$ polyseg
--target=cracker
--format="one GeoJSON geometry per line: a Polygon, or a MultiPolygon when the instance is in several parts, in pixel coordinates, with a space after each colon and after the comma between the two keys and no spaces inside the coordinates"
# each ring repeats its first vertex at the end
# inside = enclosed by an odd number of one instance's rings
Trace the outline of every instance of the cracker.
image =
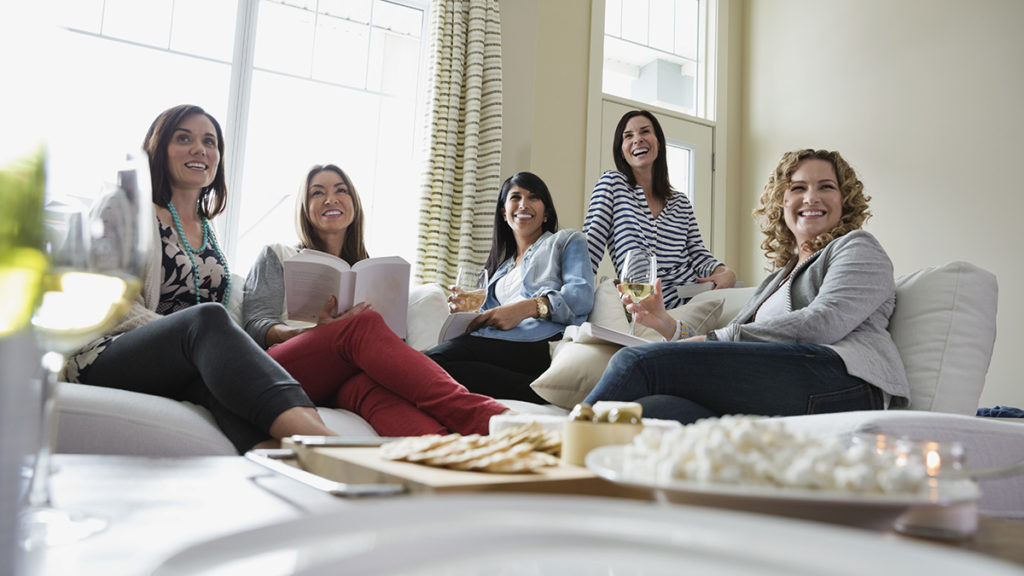
{"type": "Polygon", "coordinates": [[[405,438],[382,446],[380,453],[383,458],[459,470],[470,470],[505,473],[519,473],[536,472],[539,468],[558,465],[558,458],[553,455],[560,451],[561,439],[557,432],[545,431],[536,421],[503,430],[492,436],[450,434],[446,435],[432,435],[405,438]]]}

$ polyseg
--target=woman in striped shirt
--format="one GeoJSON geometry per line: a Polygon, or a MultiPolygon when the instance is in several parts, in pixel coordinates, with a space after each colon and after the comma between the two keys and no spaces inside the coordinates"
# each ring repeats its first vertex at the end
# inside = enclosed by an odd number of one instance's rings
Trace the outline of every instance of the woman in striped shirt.
{"type": "Polygon", "coordinates": [[[645,417],[677,420],[685,424],[726,414],[793,415],[907,407],[910,392],[905,369],[888,327],[896,302],[892,262],[877,239],[861,227],[871,215],[863,184],[847,161],[836,151],[806,149],[785,153],[770,176],[755,211],[765,237],[761,245],[774,270],[760,285],[734,319],[725,327],[700,335],[692,335],[662,308],[658,291],[638,303],[625,296],[621,298],[638,323],[656,330],[669,341],[622,348],[612,357],[603,376],[583,402],[590,404],[603,400],[640,402],[645,417]]]}
{"type": "Polygon", "coordinates": [[[685,286],[711,281],[716,289],[735,286],[736,274],[712,255],[704,245],[690,202],[686,194],[673,190],[669,182],[664,133],[656,118],[647,110],[634,110],[621,117],[615,132],[613,154],[617,170],[604,173],[593,190],[584,224],[592,266],[595,274],[607,248],[616,270],[621,270],[627,251],[641,247],[656,256],[666,307],[670,309],[686,303],[689,297],[685,286]]]}

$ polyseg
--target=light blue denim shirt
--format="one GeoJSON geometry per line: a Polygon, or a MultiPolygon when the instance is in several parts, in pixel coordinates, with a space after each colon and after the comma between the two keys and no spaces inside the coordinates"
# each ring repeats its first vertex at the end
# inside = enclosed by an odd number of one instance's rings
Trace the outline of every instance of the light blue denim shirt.
{"type": "Polygon", "coordinates": [[[590,262],[586,237],[581,232],[573,230],[561,230],[554,233],[546,232],[526,251],[521,266],[512,269],[513,257],[498,266],[488,285],[488,294],[483,309],[489,309],[501,306],[495,295],[495,284],[509,272],[522,274],[522,296],[526,299],[546,296],[550,303],[550,319],[527,318],[514,328],[505,330],[489,327],[476,331],[473,335],[497,339],[528,342],[545,340],[562,332],[569,325],[577,325],[587,320],[594,303],[594,274],[590,262]]]}

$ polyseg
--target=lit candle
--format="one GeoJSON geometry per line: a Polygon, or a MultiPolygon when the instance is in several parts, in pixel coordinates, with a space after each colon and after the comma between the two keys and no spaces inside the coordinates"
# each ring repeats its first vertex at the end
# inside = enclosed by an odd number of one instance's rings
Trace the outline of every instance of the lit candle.
{"type": "Polygon", "coordinates": [[[930,442],[925,445],[925,463],[927,474],[930,476],[936,476],[940,471],[942,464],[942,458],[940,454],[939,446],[935,442],[930,442]]]}

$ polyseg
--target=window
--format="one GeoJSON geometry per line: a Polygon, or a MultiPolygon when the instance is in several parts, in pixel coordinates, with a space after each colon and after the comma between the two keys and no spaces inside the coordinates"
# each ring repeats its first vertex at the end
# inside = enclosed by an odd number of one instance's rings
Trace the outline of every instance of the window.
{"type": "MultiPolygon", "coordinates": [[[[719,0],[593,0],[592,55],[602,60],[591,65],[601,70],[601,76],[591,80],[591,100],[588,109],[588,136],[587,171],[595,179],[604,170],[615,169],[611,151],[616,126],[623,114],[633,109],[648,109],[654,113],[665,132],[670,181],[674,189],[688,195],[706,246],[714,252],[722,245],[723,227],[714,225],[718,221],[713,190],[720,181],[714,170],[714,150],[725,140],[715,135],[717,37],[716,31],[719,0]]],[[[598,275],[614,273],[606,256],[598,275]]]]}
{"type": "Polygon", "coordinates": [[[709,61],[708,41],[705,22],[709,3],[705,0],[605,0],[604,49],[602,88],[604,93],[704,118],[713,119],[713,106],[709,106],[706,75],[709,61]]]}
{"type": "Polygon", "coordinates": [[[225,132],[230,207],[217,226],[234,271],[244,276],[263,244],[296,241],[293,223],[294,198],[310,165],[334,162],[347,171],[363,200],[368,248],[372,255],[400,255],[412,262],[415,256],[421,141],[428,0],[69,0],[61,13],[59,40],[68,90],[74,95],[59,112],[50,146],[53,185],[87,188],[103,180],[104,153],[110,156],[127,147],[138,147],[150,122],[162,110],[179,103],[198,103],[219,120],[225,132]]]}

